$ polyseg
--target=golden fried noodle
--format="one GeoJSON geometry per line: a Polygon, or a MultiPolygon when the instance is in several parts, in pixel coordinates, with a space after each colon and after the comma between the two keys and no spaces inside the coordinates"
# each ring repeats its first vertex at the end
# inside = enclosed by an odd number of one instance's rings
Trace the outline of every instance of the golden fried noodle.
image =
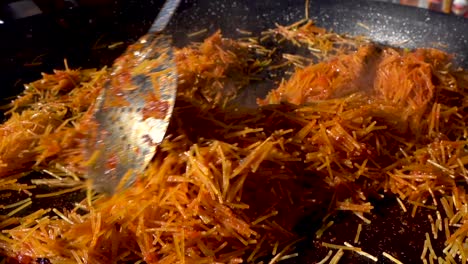
{"type": "MultiPolygon", "coordinates": [[[[400,50],[376,46],[362,39],[351,39],[327,32],[307,21],[267,32],[262,39],[224,39],[218,31],[203,42],[177,50],[176,55],[180,75],[178,100],[169,132],[150,165],[134,186],[109,197],[98,194],[89,189],[85,173],[87,160],[82,157],[93,103],[106,78],[107,70],[65,70],[43,75],[42,79],[26,85],[24,93],[11,103],[8,120],[0,126],[0,189],[4,192],[22,192],[28,198],[2,205],[0,248],[4,254],[27,264],[43,257],[54,263],[256,263],[261,261],[275,263],[299,255],[294,246],[300,238],[292,229],[314,203],[309,197],[320,192],[334,193],[333,199],[324,200],[331,212],[338,210],[352,211],[366,222],[375,205],[366,200],[369,193],[386,192],[396,195],[403,209],[416,215],[418,207],[443,208],[431,217],[433,240],[443,236],[446,248],[440,253],[433,250],[428,232],[421,258],[466,263],[468,255],[464,246],[468,228],[468,204],[465,192],[468,158],[467,143],[468,71],[452,67],[450,56],[435,49],[400,50]],[[230,103],[242,89],[253,89],[266,71],[283,72],[282,78],[266,97],[258,99],[259,108],[245,110],[230,103]],[[72,201],[72,207],[49,208],[43,199],[87,192],[84,200],[72,201]],[[307,55],[281,54],[284,44],[309,48],[307,55]],[[43,184],[54,188],[50,193],[35,194],[34,189],[43,184]],[[31,170],[43,173],[29,181],[21,181],[31,170]],[[263,41],[276,41],[278,48],[263,47],[263,41]]],[[[354,252],[373,260],[387,258],[399,264],[397,257],[385,251],[375,257],[356,245],[362,228],[361,223],[354,240],[344,245],[321,243],[330,250],[321,263],[330,260],[336,264],[346,252],[354,252]]],[[[326,221],[317,238],[334,222],[326,221]]]]}

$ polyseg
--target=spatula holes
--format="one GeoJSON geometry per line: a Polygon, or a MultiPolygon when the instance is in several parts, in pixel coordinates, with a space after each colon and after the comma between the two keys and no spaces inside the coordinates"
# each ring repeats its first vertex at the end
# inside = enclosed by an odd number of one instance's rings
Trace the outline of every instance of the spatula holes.
{"type": "Polygon", "coordinates": [[[142,154],[145,156],[149,154],[149,150],[147,148],[143,148],[142,150],[142,154]]]}

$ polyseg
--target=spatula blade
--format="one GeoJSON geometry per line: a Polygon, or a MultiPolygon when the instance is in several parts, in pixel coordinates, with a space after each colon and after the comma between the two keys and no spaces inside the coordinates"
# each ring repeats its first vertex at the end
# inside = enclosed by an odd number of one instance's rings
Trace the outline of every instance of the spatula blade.
{"type": "Polygon", "coordinates": [[[177,72],[170,40],[168,36],[150,34],[143,37],[136,43],[128,48],[124,55],[118,58],[113,66],[110,77],[96,102],[93,118],[95,125],[89,135],[87,155],[89,159],[88,174],[93,181],[94,188],[98,191],[110,194],[114,193],[117,187],[126,188],[134,183],[138,175],[142,173],[154,155],[158,144],[162,141],[168,127],[175,101],[177,89],[177,72]]]}

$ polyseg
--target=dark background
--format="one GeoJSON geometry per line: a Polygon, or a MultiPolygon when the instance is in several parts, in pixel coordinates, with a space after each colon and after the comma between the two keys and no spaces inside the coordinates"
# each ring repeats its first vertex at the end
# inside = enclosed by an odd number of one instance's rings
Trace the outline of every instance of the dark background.
{"type": "Polygon", "coordinates": [[[123,41],[128,44],[144,33],[147,27],[158,12],[161,1],[139,0],[122,1],[104,0],[82,0],[74,2],[64,1],[37,0],[37,5],[43,13],[32,16],[18,19],[14,11],[5,2],[1,7],[0,19],[4,21],[0,26],[0,98],[11,97],[21,91],[24,83],[40,78],[40,72],[49,72],[55,68],[63,68],[63,59],[67,58],[70,67],[101,67],[108,64],[123,51],[124,44],[112,50],[106,47],[115,42],[123,41]]]}

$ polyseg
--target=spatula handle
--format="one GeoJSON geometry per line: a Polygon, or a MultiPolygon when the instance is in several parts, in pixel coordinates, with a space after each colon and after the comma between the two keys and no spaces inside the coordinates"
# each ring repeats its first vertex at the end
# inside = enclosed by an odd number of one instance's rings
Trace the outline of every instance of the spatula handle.
{"type": "Polygon", "coordinates": [[[182,0],[167,0],[164,4],[161,10],[152,25],[148,33],[158,33],[164,30],[171,18],[175,12],[181,1],[182,0]]]}

